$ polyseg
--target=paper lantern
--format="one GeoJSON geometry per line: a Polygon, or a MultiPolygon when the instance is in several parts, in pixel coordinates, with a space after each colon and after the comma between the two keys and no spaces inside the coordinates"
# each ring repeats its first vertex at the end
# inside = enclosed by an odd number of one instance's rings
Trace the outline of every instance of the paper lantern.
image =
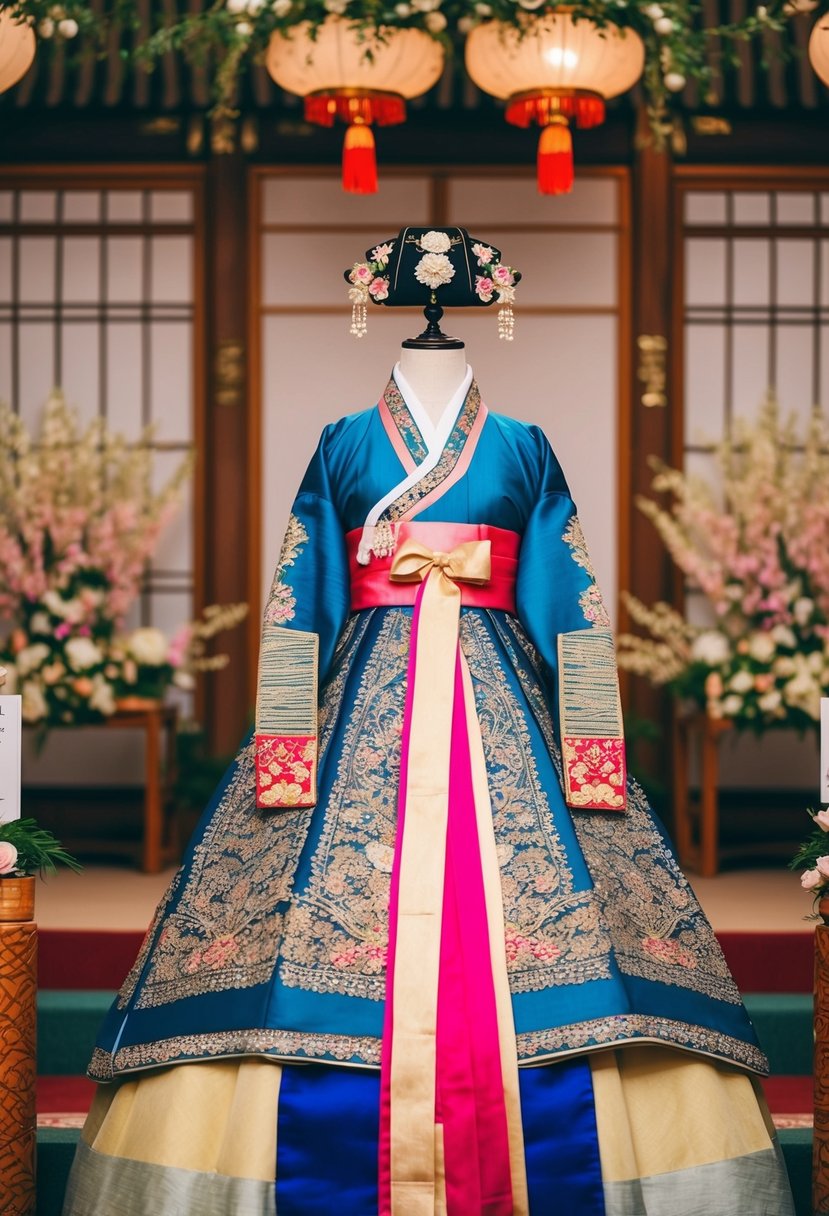
{"type": "Polygon", "coordinates": [[[571,189],[573,178],[571,119],[582,129],[600,124],[605,118],[605,100],[631,88],[642,73],[645,55],[643,42],[633,30],[609,26],[600,29],[588,19],[574,20],[568,12],[556,11],[528,19],[525,30],[496,21],[482,23],[469,33],[465,54],[467,72],[475,84],[487,93],[507,101],[506,120],[525,128],[535,121],[542,128],[538,151],[538,184],[540,193],[565,193],[571,189]]]}
{"type": "Polygon", "coordinates": [[[371,126],[402,123],[406,117],[405,101],[425,92],[435,84],[443,71],[444,55],[441,45],[426,33],[415,28],[366,30],[346,19],[330,15],[311,37],[311,23],[303,23],[288,33],[274,32],[269,43],[266,61],[268,71],[279,86],[304,97],[306,121],[330,127],[337,118],[347,123],[343,157],[343,188],[352,193],[373,193],[378,189],[374,139],[371,126]]]}
{"type": "Polygon", "coordinates": [[[36,42],[33,30],[28,22],[16,20],[8,9],[1,9],[0,14],[0,92],[6,91],[19,81],[33,63],[36,47],[36,42]]]}
{"type": "Polygon", "coordinates": [[[816,22],[810,37],[808,49],[809,60],[815,72],[823,83],[829,87],[829,14],[824,13],[816,22]]]}

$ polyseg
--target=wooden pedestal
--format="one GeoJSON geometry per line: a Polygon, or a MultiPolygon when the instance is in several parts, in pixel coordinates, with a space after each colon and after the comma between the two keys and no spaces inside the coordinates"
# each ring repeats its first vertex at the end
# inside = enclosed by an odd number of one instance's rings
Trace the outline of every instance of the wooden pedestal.
{"type": "Polygon", "coordinates": [[[829,898],[820,900],[819,909],[824,922],[817,926],[815,933],[814,1016],[815,1041],[814,1046],[814,1119],[812,1173],[812,1210],[815,1216],[829,1216],[829,898]]]}
{"type": "Polygon", "coordinates": [[[732,728],[730,720],[715,720],[701,714],[692,716],[676,716],[674,726],[674,812],[675,835],[678,857],[683,868],[695,871],[703,877],[712,877],[717,874],[719,865],[719,745],[722,735],[732,728]],[[699,741],[701,786],[698,822],[698,842],[694,842],[689,788],[691,749],[695,741],[699,741]]]}
{"type": "MultiPolygon", "coordinates": [[[[0,922],[0,1211],[5,1216],[28,1216],[36,1212],[35,1191],[36,1114],[35,1097],[36,1065],[36,989],[37,931],[34,922],[0,922]]],[[[0,879],[0,888],[4,882],[15,881],[0,879]]]]}

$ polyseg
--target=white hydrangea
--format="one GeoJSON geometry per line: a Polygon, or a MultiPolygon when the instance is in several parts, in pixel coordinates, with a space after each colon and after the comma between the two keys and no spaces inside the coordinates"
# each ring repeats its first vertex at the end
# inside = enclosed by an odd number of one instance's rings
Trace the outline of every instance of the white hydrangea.
{"type": "Polygon", "coordinates": [[[435,289],[451,281],[456,271],[444,253],[426,253],[417,264],[414,274],[417,281],[431,289],[435,289]]]}
{"type": "Polygon", "coordinates": [[[103,661],[103,654],[96,644],[90,639],[85,637],[73,637],[66,642],[65,653],[69,666],[76,671],[84,670],[97,665],[103,661]]]}
{"type": "Polygon", "coordinates": [[[166,663],[168,647],[167,640],[162,631],[154,627],[142,627],[133,631],[128,640],[127,647],[129,653],[140,666],[160,666],[166,663]]]}
{"type": "Polygon", "coordinates": [[[40,611],[33,614],[29,627],[31,634],[51,635],[52,629],[50,618],[46,612],[40,611]]]}
{"type": "Polygon", "coordinates": [[[30,680],[23,683],[21,691],[22,695],[21,712],[23,720],[28,723],[34,723],[42,720],[47,715],[47,706],[43,692],[39,683],[30,680]]]}
{"type": "Polygon", "coordinates": [[[728,686],[731,691],[740,694],[745,694],[752,690],[754,686],[754,678],[750,672],[743,670],[738,672],[728,681],[728,686]]]}
{"type": "Polygon", "coordinates": [[[90,708],[106,716],[110,716],[115,712],[116,704],[112,685],[102,675],[97,675],[93,682],[94,687],[88,702],[90,708]]]}
{"type": "Polygon", "coordinates": [[[797,639],[794,633],[790,627],[782,624],[777,624],[771,631],[771,636],[779,647],[785,647],[793,650],[797,649],[797,639]]]}
{"type": "Polygon", "coordinates": [[[15,663],[19,675],[22,679],[40,667],[50,655],[50,648],[44,643],[35,643],[21,650],[16,656],[15,663]]]}
{"type": "Polygon", "coordinates": [[[777,651],[777,645],[769,632],[755,632],[750,636],[748,653],[752,659],[759,663],[766,664],[771,663],[777,651]]]}
{"type": "MultiPolygon", "coordinates": [[[[444,232],[432,230],[423,235],[419,242],[420,246],[425,252],[439,254],[448,252],[451,247],[451,238],[444,232]]],[[[414,6],[423,11],[430,11],[438,7],[440,0],[435,1],[431,0],[413,0],[414,6]]]]}
{"type": "Polygon", "coordinates": [[[728,661],[731,651],[729,642],[725,635],[716,630],[707,630],[697,636],[694,640],[691,647],[691,656],[693,660],[703,663],[711,667],[717,667],[728,661]]]}
{"type": "Polygon", "coordinates": [[[796,622],[800,627],[804,627],[811,620],[814,610],[814,602],[811,598],[802,596],[795,601],[792,607],[793,614],[796,622]]]}

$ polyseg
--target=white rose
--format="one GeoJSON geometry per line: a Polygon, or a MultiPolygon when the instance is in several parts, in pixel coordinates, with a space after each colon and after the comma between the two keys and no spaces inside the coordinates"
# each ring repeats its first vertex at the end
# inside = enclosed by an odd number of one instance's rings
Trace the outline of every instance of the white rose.
{"type": "Polygon", "coordinates": [[[348,0],[324,0],[324,7],[328,12],[341,15],[344,14],[348,6],[348,0]]]}
{"type": "Polygon", "coordinates": [[[780,691],[776,689],[772,689],[758,698],[758,707],[765,713],[773,713],[781,707],[782,701],[782,697],[780,691]]]}
{"type": "Polygon", "coordinates": [[[39,721],[45,717],[47,712],[47,707],[41,686],[33,681],[27,681],[22,686],[22,702],[21,711],[23,720],[28,723],[33,723],[39,721]]]}
{"type": "Polygon", "coordinates": [[[411,4],[406,3],[398,3],[395,7],[395,13],[401,18],[406,18],[410,16],[412,12],[411,4]]]}
{"type": "MultiPolygon", "coordinates": [[[[420,239],[419,243],[422,249],[426,252],[437,254],[446,253],[451,247],[451,240],[447,233],[433,230],[424,234],[420,239]]],[[[423,11],[428,11],[437,7],[431,0],[422,0],[415,5],[423,11]]]]}
{"type": "Polygon", "coordinates": [[[743,707],[743,697],[734,694],[730,694],[723,699],[721,703],[723,714],[727,717],[733,717],[740,713],[743,707]]]}
{"type": "Polygon", "coordinates": [[[52,635],[52,628],[49,616],[47,613],[41,611],[35,613],[31,618],[29,630],[31,634],[52,635]]]}
{"type": "Polygon", "coordinates": [[[773,671],[779,676],[784,678],[793,675],[796,670],[796,666],[792,658],[786,656],[782,656],[773,663],[773,671]]]}
{"type": "Polygon", "coordinates": [[[17,655],[15,661],[18,673],[22,679],[41,666],[50,654],[50,648],[44,643],[36,643],[22,649],[17,655]]]}
{"type": "Polygon", "coordinates": [[[782,624],[777,624],[771,631],[771,636],[778,646],[793,649],[797,649],[797,639],[790,627],[782,624]]]}
{"type": "Polygon", "coordinates": [[[160,666],[166,663],[168,646],[167,640],[162,631],[154,627],[141,627],[132,632],[128,640],[127,647],[128,651],[136,662],[141,666],[160,666]]]}
{"type": "Polygon", "coordinates": [[[771,662],[776,653],[776,643],[768,632],[755,632],[749,638],[749,656],[757,662],[766,664],[771,662]]]}
{"type": "Polygon", "coordinates": [[[88,702],[90,708],[106,716],[112,715],[115,711],[116,705],[112,685],[99,675],[95,677],[93,690],[88,702]]]}
{"type": "Polygon", "coordinates": [[[274,0],[272,7],[272,11],[277,18],[281,18],[287,15],[291,9],[293,0],[274,0]]]}
{"type": "Polygon", "coordinates": [[[66,642],[65,653],[69,666],[76,671],[85,670],[102,662],[104,656],[98,647],[91,639],[84,637],[73,637],[66,642]]]}
{"type": "Polygon", "coordinates": [[[447,27],[447,20],[443,13],[435,11],[426,13],[424,20],[427,29],[434,33],[438,33],[447,27]]]}
{"type": "Polygon", "coordinates": [[[795,620],[798,625],[802,627],[806,625],[810,620],[813,614],[814,608],[814,601],[808,597],[800,597],[793,604],[792,609],[795,620]]]}
{"type": "Polygon", "coordinates": [[[821,675],[824,668],[824,658],[822,652],[819,651],[810,653],[806,660],[806,668],[814,675],[821,675]]]}
{"type": "Polygon", "coordinates": [[[66,602],[60,594],[55,589],[50,589],[45,592],[41,598],[42,602],[49,611],[54,615],[63,618],[64,614],[64,609],[66,602]]]}
{"type": "Polygon", "coordinates": [[[716,667],[726,662],[730,657],[731,651],[729,641],[723,634],[716,630],[707,630],[697,636],[692,643],[691,652],[692,659],[704,663],[709,666],[716,667]]]}
{"type": "Polygon", "coordinates": [[[454,268],[445,254],[435,253],[426,253],[419,261],[414,271],[416,280],[431,289],[435,289],[451,281],[455,273],[454,268]]]}
{"type": "Polygon", "coordinates": [[[818,720],[820,716],[820,687],[809,675],[803,672],[787,682],[783,690],[783,697],[788,704],[803,711],[811,718],[818,720]]]}
{"type": "Polygon", "coordinates": [[[750,672],[743,670],[738,672],[728,681],[728,686],[734,693],[744,694],[752,690],[754,686],[754,678],[750,672]]]}

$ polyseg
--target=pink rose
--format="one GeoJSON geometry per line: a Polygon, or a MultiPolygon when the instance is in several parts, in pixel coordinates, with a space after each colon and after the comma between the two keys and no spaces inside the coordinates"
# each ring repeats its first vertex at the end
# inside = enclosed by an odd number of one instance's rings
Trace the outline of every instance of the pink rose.
{"type": "Polygon", "coordinates": [[[374,275],[367,263],[355,263],[350,273],[349,278],[352,283],[368,286],[372,281],[374,275]]]}
{"type": "Polygon", "coordinates": [[[492,272],[492,278],[498,286],[511,286],[514,282],[514,277],[509,267],[502,265],[497,265],[492,272]]]}
{"type": "Polygon", "coordinates": [[[813,821],[823,830],[829,832],[829,810],[822,810],[813,815],[813,821]]]}
{"type": "Polygon", "coordinates": [[[820,872],[816,869],[812,869],[804,872],[801,876],[801,887],[806,890],[811,890],[821,885],[824,880],[820,872]]]}
{"type": "Polygon", "coordinates": [[[369,292],[375,300],[383,300],[387,298],[389,293],[388,286],[388,280],[384,277],[378,275],[371,283],[369,287],[369,292]]]}
{"type": "Polygon", "coordinates": [[[492,279],[486,276],[476,276],[476,293],[483,302],[489,302],[492,298],[495,286],[492,279]]]}
{"type": "Polygon", "coordinates": [[[63,622],[55,628],[54,635],[57,640],[63,640],[71,634],[72,628],[68,622],[63,622]]]}
{"type": "Polygon", "coordinates": [[[829,879],[829,855],[825,855],[818,858],[816,862],[816,866],[817,870],[824,879],[829,879]]]}
{"type": "Polygon", "coordinates": [[[0,841],[0,875],[6,875],[11,874],[16,870],[18,858],[18,852],[15,846],[7,841],[0,841]]]}

